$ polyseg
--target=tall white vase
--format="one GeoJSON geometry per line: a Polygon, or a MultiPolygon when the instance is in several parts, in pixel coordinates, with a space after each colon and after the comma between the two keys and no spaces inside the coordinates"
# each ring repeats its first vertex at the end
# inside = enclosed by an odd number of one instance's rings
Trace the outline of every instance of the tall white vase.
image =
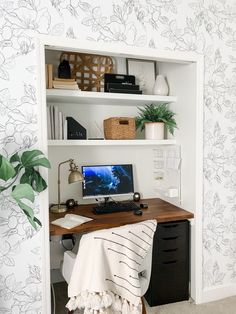
{"type": "Polygon", "coordinates": [[[164,139],[164,123],[162,122],[147,122],[149,123],[145,123],[145,138],[148,139],[153,139],[160,140],[164,139]]]}
{"type": "Polygon", "coordinates": [[[167,96],[169,93],[169,87],[167,82],[164,76],[162,75],[157,75],[153,88],[153,93],[154,95],[158,95],[167,96]]]}

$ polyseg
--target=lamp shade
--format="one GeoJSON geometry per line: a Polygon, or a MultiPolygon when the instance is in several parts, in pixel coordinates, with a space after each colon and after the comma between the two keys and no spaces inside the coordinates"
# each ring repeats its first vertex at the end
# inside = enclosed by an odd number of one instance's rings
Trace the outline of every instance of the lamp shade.
{"type": "Polygon", "coordinates": [[[69,175],[68,178],[68,182],[69,184],[74,183],[79,181],[83,181],[84,179],[83,175],[77,170],[72,170],[69,175]]]}

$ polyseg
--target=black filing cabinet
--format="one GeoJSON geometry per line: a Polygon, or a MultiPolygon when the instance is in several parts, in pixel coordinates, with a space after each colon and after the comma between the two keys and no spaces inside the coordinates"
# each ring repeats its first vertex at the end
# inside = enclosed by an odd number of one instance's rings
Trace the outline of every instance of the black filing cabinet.
{"type": "Polygon", "coordinates": [[[181,221],[163,223],[159,223],[154,237],[153,247],[152,270],[151,278],[149,287],[145,297],[149,305],[154,306],[185,300],[189,299],[189,264],[190,260],[189,255],[189,221],[185,220],[181,221]]]}

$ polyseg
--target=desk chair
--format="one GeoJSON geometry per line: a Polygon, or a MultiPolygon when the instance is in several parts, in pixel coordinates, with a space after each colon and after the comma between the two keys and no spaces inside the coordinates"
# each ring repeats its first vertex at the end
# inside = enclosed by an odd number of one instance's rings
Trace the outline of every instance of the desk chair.
{"type": "MultiPolygon", "coordinates": [[[[140,267],[140,275],[141,293],[142,297],[145,294],[148,288],[150,280],[151,275],[152,257],[152,245],[143,261],[142,265],[140,267]]],[[[66,282],[69,283],[71,276],[76,257],[76,254],[71,251],[67,251],[65,252],[64,253],[64,259],[62,263],[62,267],[61,268],[62,274],[66,282]]],[[[144,298],[143,297],[141,298],[142,302],[142,314],[146,314],[146,310],[144,302],[144,298]]],[[[74,312],[72,311],[68,311],[68,314],[72,314],[74,312]]]]}

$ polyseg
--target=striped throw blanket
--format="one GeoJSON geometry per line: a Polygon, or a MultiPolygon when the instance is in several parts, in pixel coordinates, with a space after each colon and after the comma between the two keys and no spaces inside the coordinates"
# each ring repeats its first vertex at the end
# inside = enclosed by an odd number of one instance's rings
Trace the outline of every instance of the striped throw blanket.
{"type": "Polygon", "coordinates": [[[153,238],[157,223],[156,220],[147,220],[139,223],[88,233],[82,237],[68,288],[68,294],[70,299],[67,305],[69,310],[84,308],[84,314],[111,314],[119,313],[126,314],[140,314],[142,310],[141,301],[142,292],[141,285],[143,270],[143,266],[145,258],[152,247],[153,238]]]}

